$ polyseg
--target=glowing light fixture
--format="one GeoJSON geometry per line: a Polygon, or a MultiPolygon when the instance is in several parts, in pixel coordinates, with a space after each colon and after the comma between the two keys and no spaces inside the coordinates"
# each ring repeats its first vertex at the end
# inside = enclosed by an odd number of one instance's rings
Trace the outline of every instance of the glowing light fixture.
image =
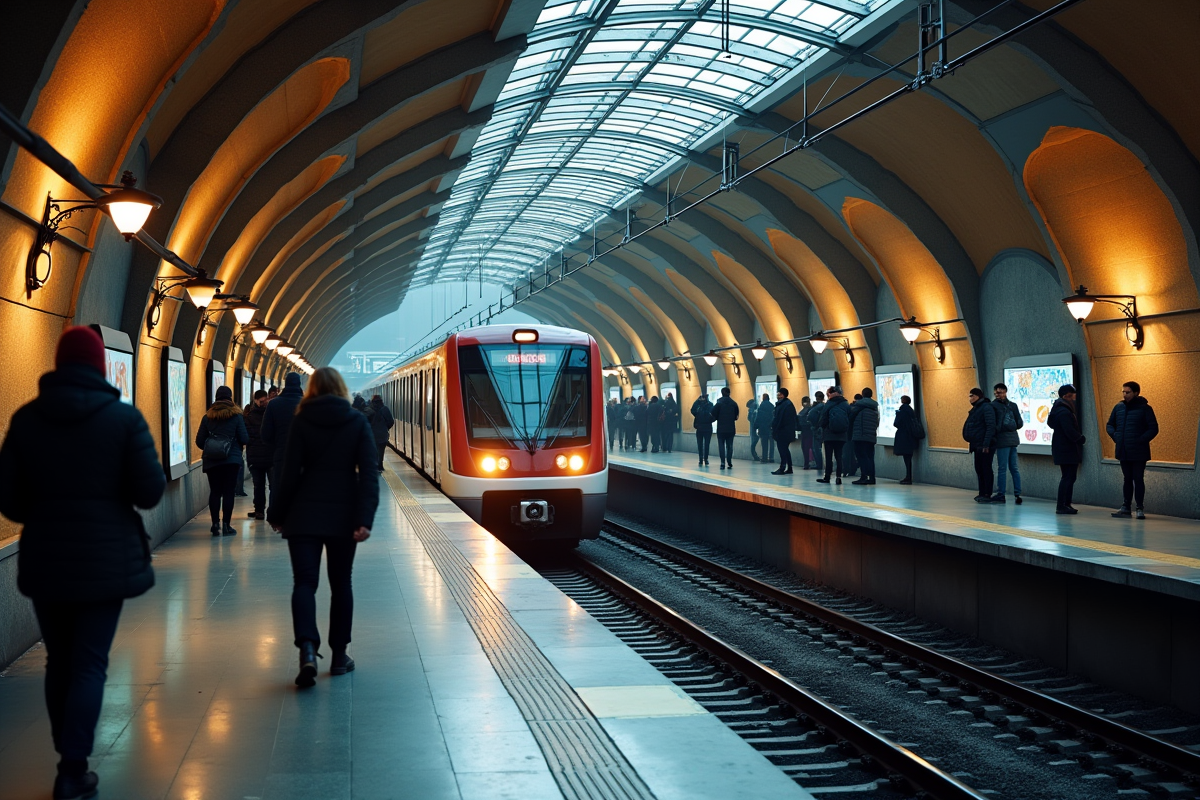
{"type": "Polygon", "coordinates": [[[915,317],[911,317],[907,322],[902,323],[899,327],[901,333],[905,340],[911,344],[916,342],[922,331],[922,326],[916,322],[915,317]]]}
{"type": "Polygon", "coordinates": [[[497,466],[500,471],[506,471],[511,467],[511,462],[509,458],[502,456],[497,461],[497,466]]]}
{"type": "Polygon", "coordinates": [[[671,363],[668,359],[664,358],[664,359],[658,361],[657,365],[660,369],[664,371],[668,371],[671,363]]]}
{"type": "Polygon", "coordinates": [[[760,340],[757,340],[756,345],[751,350],[752,355],[756,360],[761,362],[765,357],[768,351],[768,347],[764,346],[760,340]]]}
{"type": "Polygon", "coordinates": [[[1140,349],[1144,344],[1144,332],[1139,320],[1136,304],[1136,295],[1108,295],[1090,294],[1085,286],[1079,285],[1075,294],[1062,299],[1072,316],[1081,324],[1086,320],[1097,303],[1118,306],[1126,319],[1126,338],[1135,349],[1140,349]]]}
{"type": "Polygon", "coordinates": [[[808,340],[815,353],[820,354],[824,352],[828,345],[829,341],[823,334],[815,334],[808,340]]]}
{"type": "Polygon", "coordinates": [[[260,323],[256,323],[244,332],[249,334],[256,345],[262,345],[265,341],[274,331],[273,329],[260,323]]]}
{"type": "Polygon", "coordinates": [[[534,329],[518,329],[513,332],[512,339],[514,343],[523,344],[537,343],[539,339],[538,331],[534,329]]]}
{"type": "Polygon", "coordinates": [[[271,333],[263,340],[263,346],[269,351],[274,351],[280,344],[284,342],[283,338],[276,333],[271,333]]]}
{"type": "Polygon", "coordinates": [[[223,282],[219,280],[209,278],[201,271],[197,276],[186,275],[182,276],[156,277],[154,283],[153,299],[146,320],[147,328],[151,333],[161,319],[162,306],[167,299],[182,301],[181,297],[169,294],[175,287],[182,287],[188,298],[196,308],[206,309],[215,297],[223,282]]]}
{"type": "Polygon", "coordinates": [[[242,326],[248,325],[252,320],[259,307],[247,298],[240,297],[231,303],[227,301],[226,306],[226,310],[231,310],[238,324],[242,326]]]}
{"type": "Polygon", "coordinates": [[[703,358],[707,365],[711,367],[716,365],[717,361],[719,360],[719,356],[711,349],[709,353],[704,355],[703,358]]]}
{"type": "Polygon", "coordinates": [[[640,364],[630,364],[628,366],[629,370],[635,374],[639,374],[642,368],[640,364]]]}
{"type": "Polygon", "coordinates": [[[281,341],[275,349],[278,354],[282,356],[287,357],[294,352],[295,348],[285,341],[281,341]]]}

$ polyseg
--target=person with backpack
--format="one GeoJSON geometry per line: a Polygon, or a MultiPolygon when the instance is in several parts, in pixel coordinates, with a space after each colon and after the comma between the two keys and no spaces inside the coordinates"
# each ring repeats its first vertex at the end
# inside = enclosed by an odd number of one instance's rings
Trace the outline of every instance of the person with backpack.
{"type": "Polygon", "coordinates": [[[195,439],[196,446],[202,450],[202,468],[208,479],[210,488],[209,506],[212,523],[211,530],[213,536],[231,536],[237,533],[231,524],[234,504],[236,480],[243,466],[242,449],[250,440],[241,409],[234,403],[232,389],[222,386],[217,389],[215,401],[202,418],[195,439]]]}
{"type": "Polygon", "coordinates": [[[726,386],[721,389],[721,397],[713,404],[714,408],[713,414],[715,419],[719,453],[722,469],[731,469],[733,443],[736,432],[736,421],[739,417],[740,410],[736,402],[732,399],[730,387],[726,386]]]}
{"type": "Polygon", "coordinates": [[[661,445],[663,452],[672,453],[675,432],[678,428],[680,413],[679,405],[670,391],[663,403],[663,422],[662,426],[661,445]]]}
{"type": "Polygon", "coordinates": [[[840,387],[834,386],[828,389],[818,424],[822,433],[822,441],[825,452],[825,465],[824,476],[816,481],[829,484],[834,473],[834,463],[836,459],[836,485],[841,485],[843,472],[842,465],[842,452],[848,438],[849,424],[849,405],[842,394],[840,387]]]}
{"type": "Polygon", "coordinates": [[[1015,504],[1022,504],[1021,477],[1018,466],[1017,450],[1020,440],[1018,431],[1023,428],[1024,422],[1017,404],[1007,399],[1007,387],[1003,382],[994,385],[994,400],[991,401],[996,413],[997,434],[995,444],[997,476],[996,493],[991,496],[992,502],[1005,503],[1007,476],[1011,473],[1013,484],[1015,504]]]}
{"type": "Polygon", "coordinates": [[[924,431],[911,404],[911,397],[903,394],[900,399],[900,406],[897,410],[894,419],[893,426],[896,430],[893,448],[894,454],[902,457],[905,465],[905,477],[899,483],[903,485],[912,485],[912,457],[916,450],[918,441],[924,437],[924,431]]]}
{"type": "Polygon", "coordinates": [[[705,394],[701,394],[693,404],[690,411],[694,418],[694,424],[697,440],[698,466],[708,466],[709,451],[713,432],[714,412],[714,406],[705,394]]]}
{"type": "Polygon", "coordinates": [[[368,419],[376,444],[378,459],[377,463],[379,472],[383,472],[383,463],[389,436],[389,432],[394,425],[394,418],[390,410],[384,403],[381,395],[375,393],[370,402],[368,408],[371,412],[368,419]]]}
{"type": "MultiPolygon", "coordinates": [[[[139,509],[151,509],[159,503],[168,483],[147,422],[136,406],[121,402],[121,392],[107,381],[104,342],[91,327],[68,327],[57,343],[54,370],[39,377],[37,397],[14,412],[0,448],[0,513],[22,527],[18,552],[4,567],[15,568],[17,589],[32,601],[32,610],[6,599],[10,615],[34,613],[44,644],[45,681],[44,696],[53,747],[60,757],[52,792],[54,798],[95,797],[99,776],[88,767],[103,701],[110,650],[125,600],[143,595],[155,585],[149,539],[139,509]]],[[[41,726],[21,719],[21,747],[27,764],[40,765],[30,738],[44,736],[41,726]]],[[[15,727],[23,714],[11,693],[5,720],[15,727]]],[[[3,780],[9,793],[17,776],[11,773],[3,780]]],[[[19,795],[49,797],[26,787],[19,795]]]]}
{"type": "Polygon", "coordinates": [[[868,386],[862,390],[861,395],[851,407],[850,418],[850,436],[858,463],[861,467],[861,477],[852,483],[856,485],[876,485],[875,464],[875,449],[880,418],[878,403],[873,398],[873,390],[868,386]]]}

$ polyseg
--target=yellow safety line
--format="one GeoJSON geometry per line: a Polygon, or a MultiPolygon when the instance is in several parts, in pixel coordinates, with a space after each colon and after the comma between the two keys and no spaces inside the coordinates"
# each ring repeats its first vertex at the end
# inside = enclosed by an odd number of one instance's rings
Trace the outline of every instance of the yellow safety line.
{"type": "MultiPolygon", "coordinates": [[[[787,493],[868,508],[895,511],[933,521],[951,523],[956,525],[1074,546],[1118,555],[1150,559],[1170,564],[1200,569],[1200,559],[1084,539],[1078,539],[1058,534],[1051,534],[932,512],[916,510],[830,495],[791,487],[778,487],[787,493]]],[[[663,465],[654,465],[657,469],[681,472],[687,475],[704,475],[687,467],[675,467],[663,465]]],[[[715,476],[727,481],[739,481],[749,483],[748,479],[729,476],[715,476]]],[[[628,461],[627,464],[640,465],[641,461],[628,461]]],[[[762,489],[762,484],[755,484],[756,488],[762,489]]]]}

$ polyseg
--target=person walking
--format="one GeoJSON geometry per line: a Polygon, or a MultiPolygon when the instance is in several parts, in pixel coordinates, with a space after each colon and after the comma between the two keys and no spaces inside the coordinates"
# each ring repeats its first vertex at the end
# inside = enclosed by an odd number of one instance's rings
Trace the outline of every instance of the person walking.
{"type": "Polygon", "coordinates": [[[619,406],[615,398],[610,398],[605,408],[606,414],[608,444],[609,452],[612,452],[614,444],[616,440],[620,423],[619,416],[619,406]]]}
{"type": "MultiPolygon", "coordinates": [[[[797,413],[794,405],[788,397],[790,391],[785,387],[780,387],[777,391],[777,403],[773,407],[773,419],[769,431],[771,439],[777,444],[780,458],[779,468],[771,473],[780,475],[793,473],[793,463],[790,450],[791,442],[795,440],[797,423],[796,419],[797,413]]],[[[764,405],[770,405],[769,396],[765,395],[759,407],[760,414],[764,405]]]]}
{"type": "Polygon", "coordinates": [[[797,410],[797,437],[800,442],[802,461],[802,470],[809,470],[812,459],[812,426],[809,420],[809,414],[812,408],[811,399],[805,395],[801,400],[801,406],[797,410]]]}
{"type": "Polygon", "coordinates": [[[873,399],[873,390],[868,387],[862,390],[860,398],[855,401],[850,410],[850,437],[854,447],[856,458],[861,470],[861,477],[852,483],[856,485],[876,485],[875,464],[875,449],[880,418],[878,402],[873,399]]]}
{"type": "Polygon", "coordinates": [[[31,599],[46,651],[45,696],[53,745],[60,757],[51,795],[57,800],[95,796],[99,777],[87,768],[103,698],[109,653],[124,601],[147,592],[155,583],[148,538],[137,508],[150,509],[158,504],[166,488],[166,478],[148,426],[138,407],[120,402],[120,391],[107,382],[104,346],[99,334],[85,326],[66,329],[57,346],[54,370],[40,377],[38,397],[15,411],[0,450],[0,514],[23,526],[16,560],[18,590],[31,599]]]}
{"type": "Polygon", "coordinates": [[[1006,503],[1006,477],[1011,473],[1013,484],[1014,499],[1016,504],[1022,504],[1021,479],[1018,464],[1017,450],[1020,438],[1017,432],[1023,428],[1024,422],[1017,404],[1007,399],[1007,387],[1003,382],[994,385],[994,400],[992,401],[996,414],[997,435],[995,449],[997,474],[996,493],[992,495],[992,502],[1006,503]]]}
{"type": "Polygon", "coordinates": [[[280,392],[277,386],[271,385],[268,390],[268,402],[272,401],[279,396],[280,392]]]}
{"type": "Polygon", "coordinates": [[[303,394],[300,375],[291,371],[285,376],[284,390],[272,400],[269,394],[267,410],[264,416],[260,435],[265,445],[270,448],[271,457],[270,494],[268,504],[274,503],[275,490],[280,478],[280,472],[285,454],[291,425],[303,394]]]}
{"type": "Polygon", "coordinates": [[[774,423],[776,407],[771,401],[768,393],[764,393],[754,414],[750,419],[752,426],[757,430],[758,440],[762,445],[762,453],[761,461],[765,463],[774,463],[774,451],[777,440],[774,431],[774,423]]]}
{"type": "Polygon", "coordinates": [[[1081,432],[1076,410],[1076,391],[1074,385],[1066,384],[1059,388],[1059,398],[1051,408],[1046,423],[1053,431],[1051,446],[1053,462],[1060,467],[1061,476],[1057,496],[1056,514],[1078,514],[1072,504],[1073,487],[1077,479],[1078,467],[1082,460],[1082,449],[1087,439],[1081,432]]]}
{"type": "Polygon", "coordinates": [[[689,412],[693,415],[697,440],[698,466],[707,466],[715,416],[714,404],[709,401],[706,395],[701,394],[693,404],[689,412]]]}
{"type": "Polygon", "coordinates": [[[1145,485],[1144,476],[1147,463],[1151,458],[1150,442],[1159,434],[1159,428],[1154,411],[1146,399],[1140,396],[1140,385],[1135,381],[1123,383],[1122,390],[1123,399],[1114,406],[1106,425],[1106,431],[1115,444],[1115,455],[1121,466],[1123,477],[1123,502],[1121,508],[1110,516],[1127,518],[1131,516],[1131,508],[1135,509],[1137,519],[1145,519],[1144,508],[1145,485]]]}
{"type": "Polygon", "coordinates": [[[249,442],[246,448],[246,457],[248,468],[251,474],[253,486],[253,509],[249,515],[252,519],[265,520],[267,476],[271,465],[271,450],[262,439],[261,434],[262,423],[265,416],[268,400],[268,393],[261,389],[255,392],[252,402],[243,410],[243,417],[249,438],[249,442]]]}
{"type": "Polygon", "coordinates": [[[900,399],[900,405],[894,417],[893,426],[896,430],[893,448],[894,454],[902,457],[905,465],[905,477],[899,483],[903,485],[911,485],[913,481],[912,476],[912,458],[916,450],[918,441],[925,435],[911,403],[911,397],[903,394],[900,399]]]}
{"type": "Polygon", "coordinates": [[[395,424],[394,418],[390,410],[384,403],[381,395],[375,394],[370,401],[369,408],[372,413],[368,419],[376,443],[378,472],[382,473],[384,459],[389,437],[389,432],[395,424]]]}
{"type": "Polygon", "coordinates": [[[357,545],[369,538],[379,500],[376,439],[366,418],[352,407],[345,383],[337,371],[326,366],[313,372],[290,429],[277,492],[268,514],[268,521],[287,540],[294,580],[291,602],[295,644],[299,649],[300,669],[294,683],[303,688],[314,686],[321,638],[317,625],[315,595],[319,582],[321,555],[325,553],[331,592],[329,642],[332,652],[330,674],[341,675],[356,669],[346,650],[351,641],[353,610],[352,569],[357,545]]]}
{"type": "Polygon", "coordinates": [[[826,408],[825,395],[822,391],[815,391],[813,403],[806,418],[812,431],[812,468],[816,471],[821,471],[824,460],[823,436],[824,432],[820,425],[820,421],[826,408]]]}
{"type": "Polygon", "coordinates": [[[360,393],[354,393],[351,405],[356,410],[365,415],[368,415],[367,407],[367,403],[360,393]]]}
{"type": "Polygon", "coordinates": [[[823,478],[817,478],[817,482],[829,483],[834,470],[834,462],[836,458],[836,485],[841,485],[843,473],[842,466],[842,452],[849,435],[849,405],[842,394],[840,387],[833,386],[828,389],[818,424],[821,430],[825,456],[825,469],[823,478]]]}
{"type": "Polygon", "coordinates": [[[249,436],[240,407],[233,402],[232,389],[222,386],[216,390],[216,399],[201,420],[196,433],[195,444],[202,452],[202,469],[209,481],[209,509],[212,522],[211,531],[213,536],[231,536],[237,533],[231,524],[234,507],[236,479],[244,466],[241,447],[249,443],[249,436]]]}
{"type": "Polygon", "coordinates": [[[719,454],[721,461],[721,469],[731,469],[733,443],[736,431],[736,421],[739,417],[740,409],[732,397],[728,386],[722,388],[720,397],[714,405],[714,413],[719,454]]]}
{"type": "Polygon", "coordinates": [[[667,396],[663,403],[662,441],[661,446],[664,453],[673,453],[673,446],[674,436],[679,424],[680,408],[672,393],[668,392],[667,396]]]}
{"type": "Polygon", "coordinates": [[[990,503],[994,479],[992,464],[992,452],[997,431],[995,409],[985,398],[982,390],[976,386],[969,391],[971,407],[962,430],[963,439],[969,444],[969,452],[973,454],[978,489],[975,501],[981,503],[990,503]]]}

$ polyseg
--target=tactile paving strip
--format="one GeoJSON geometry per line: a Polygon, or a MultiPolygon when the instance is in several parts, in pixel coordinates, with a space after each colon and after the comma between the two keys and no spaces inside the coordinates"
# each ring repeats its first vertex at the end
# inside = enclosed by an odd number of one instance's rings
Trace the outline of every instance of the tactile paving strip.
{"type": "Polygon", "coordinates": [[[489,660],[529,725],[564,796],[573,800],[644,800],[655,796],[608,736],[597,719],[520,626],[465,557],[445,535],[395,474],[386,469],[384,475],[409,524],[433,561],[447,587],[474,630],[489,660]]]}

